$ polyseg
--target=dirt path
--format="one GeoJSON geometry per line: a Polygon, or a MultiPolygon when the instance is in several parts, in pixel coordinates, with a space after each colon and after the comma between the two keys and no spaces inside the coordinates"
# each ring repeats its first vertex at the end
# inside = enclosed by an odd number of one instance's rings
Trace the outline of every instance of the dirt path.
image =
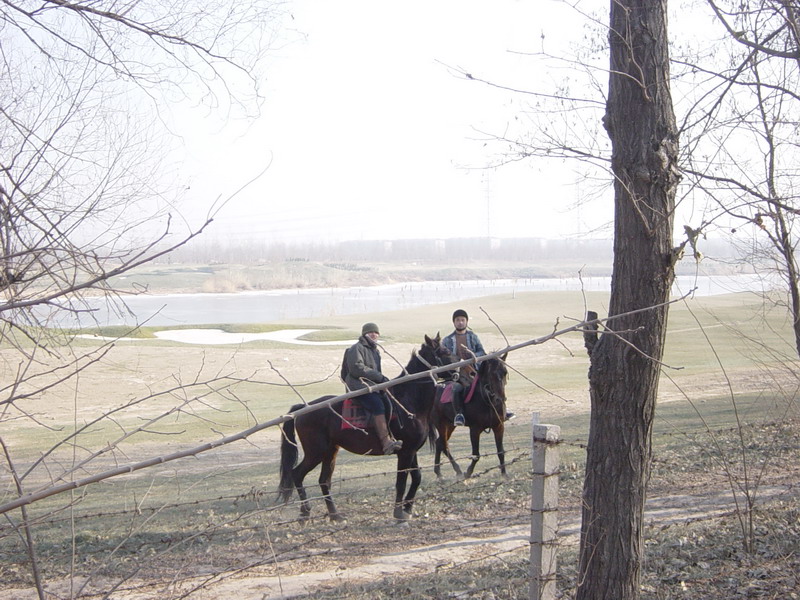
{"type": "MultiPolygon", "coordinates": [[[[263,576],[252,570],[240,575],[232,575],[222,580],[207,585],[191,596],[197,600],[284,600],[301,597],[316,589],[335,586],[348,582],[368,581],[397,574],[405,576],[431,572],[454,563],[454,556],[460,563],[483,557],[528,548],[530,535],[530,524],[525,524],[497,529],[494,535],[486,537],[463,537],[433,545],[416,547],[379,556],[362,565],[335,568],[322,571],[283,576],[263,576]]],[[[720,516],[737,509],[730,495],[725,493],[709,493],[696,495],[682,495],[654,498],[647,502],[645,517],[649,524],[668,524],[720,516]]],[[[575,513],[561,513],[559,536],[561,545],[575,545],[579,542],[580,516],[575,513]]],[[[786,495],[797,497],[798,489],[788,485],[759,489],[759,498],[763,499],[786,495]]],[[[127,595],[124,600],[152,600],[155,596],[151,592],[127,595]]],[[[9,596],[7,592],[0,596],[3,600],[27,600],[34,595],[9,596]]],[[[199,584],[199,580],[183,585],[199,584]]]]}

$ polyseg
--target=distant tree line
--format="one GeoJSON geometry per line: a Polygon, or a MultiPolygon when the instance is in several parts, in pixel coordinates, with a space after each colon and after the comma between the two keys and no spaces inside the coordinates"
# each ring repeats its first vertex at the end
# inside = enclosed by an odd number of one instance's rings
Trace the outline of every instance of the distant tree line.
{"type": "MultiPolygon", "coordinates": [[[[612,239],[480,238],[371,240],[346,241],[325,243],[315,242],[288,243],[266,240],[222,240],[203,237],[170,253],[163,261],[204,264],[217,262],[224,263],[253,264],[280,261],[418,261],[433,260],[450,262],[484,260],[553,262],[567,260],[584,261],[592,264],[603,263],[612,264],[612,239]]],[[[736,255],[733,247],[721,240],[703,242],[704,254],[711,259],[729,261],[736,255]]]]}

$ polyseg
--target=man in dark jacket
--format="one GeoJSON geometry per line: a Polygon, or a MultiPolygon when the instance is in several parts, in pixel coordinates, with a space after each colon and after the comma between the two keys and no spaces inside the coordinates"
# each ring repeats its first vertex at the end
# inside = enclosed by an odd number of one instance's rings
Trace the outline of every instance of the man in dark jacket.
{"type": "MultiPolygon", "coordinates": [[[[362,328],[362,334],[357,342],[345,351],[343,363],[343,377],[345,385],[348,391],[366,388],[372,385],[383,383],[390,380],[381,373],[381,358],[377,343],[380,335],[378,326],[374,323],[365,323],[362,328]]],[[[383,399],[379,392],[371,392],[357,398],[360,403],[371,415],[374,426],[379,437],[384,454],[392,454],[402,448],[402,441],[393,440],[389,435],[383,399]]]]}

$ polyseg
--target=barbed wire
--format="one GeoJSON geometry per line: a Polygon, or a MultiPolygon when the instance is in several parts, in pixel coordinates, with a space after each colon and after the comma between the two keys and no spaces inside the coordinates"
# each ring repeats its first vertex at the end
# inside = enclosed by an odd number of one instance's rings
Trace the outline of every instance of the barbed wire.
{"type": "MultiPolygon", "coordinates": [[[[123,520],[148,511],[184,511],[191,508],[227,504],[240,509],[232,514],[218,514],[202,528],[183,538],[177,537],[153,557],[141,559],[155,561],[172,553],[180,553],[192,543],[202,539],[247,539],[253,551],[228,563],[213,567],[215,571],[198,577],[196,568],[169,578],[168,584],[181,591],[169,597],[188,598],[202,587],[249,574],[263,575],[263,568],[277,577],[291,565],[331,557],[351,557],[356,561],[375,550],[374,542],[368,534],[363,540],[353,540],[348,532],[356,530],[384,529],[393,505],[392,481],[397,472],[391,467],[375,472],[344,475],[333,482],[337,497],[349,518],[345,525],[328,521],[321,494],[317,491],[308,498],[318,506],[311,518],[285,517],[287,512],[300,511],[297,500],[285,505],[265,504],[272,492],[253,486],[237,494],[222,494],[200,500],[191,500],[151,507],[140,506],[130,511],[102,511],[74,516],[104,520],[115,514],[123,520]]],[[[512,478],[505,479],[498,476],[499,465],[490,460],[467,481],[451,476],[436,480],[432,474],[433,464],[421,465],[424,483],[417,496],[418,507],[440,503],[453,505],[454,519],[420,518],[414,521],[424,527],[424,538],[430,540],[449,540],[470,536],[478,538],[486,536],[489,531],[524,525],[530,522],[530,509],[521,507],[522,497],[528,494],[531,474],[524,466],[530,455],[530,449],[520,447],[506,451],[512,478]],[[490,517],[469,517],[457,518],[465,497],[491,493],[499,496],[511,486],[521,486],[521,496],[508,504],[497,503],[497,512],[490,517]]],[[[456,553],[433,568],[444,570],[469,569],[479,561],[516,557],[524,561],[529,548],[526,543],[515,549],[499,551],[490,545],[467,556],[456,553]]],[[[155,593],[167,584],[163,579],[156,583],[134,581],[135,569],[124,576],[124,582],[114,588],[120,592],[151,590],[155,593]]],[[[712,521],[732,515],[735,510],[720,513],[688,517],[681,522],[712,521]]],[[[579,507],[578,502],[564,512],[564,518],[579,507]]],[[[495,456],[495,451],[481,454],[482,460],[495,456]]],[[[657,528],[665,526],[652,521],[645,526],[657,528]]],[[[404,534],[399,531],[389,539],[400,539],[404,534]]],[[[582,441],[569,440],[561,442],[582,445],[582,441]]],[[[724,427],[719,432],[736,431],[736,428],[724,427]]],[[[87,598],[104,596],[98,593],[81,596],[87,598]]],[[[355,455],[354,460],[365,462],[355,455]]],[[[191,554],[186,560],[195,560],[191,554]]]]}
{"type": "MultiPolygon", "coordinates": [[[[190,500],[151,507],[139,506],[136,510],[140,512],[153,512],[166,509],[177,509],[226,502],[235,503],[270,496],[277,496],[277,487],[273,492],[252,485],[247,491],[237,494],[226,494],[208,498],[190,500]]],[[[679,437],[693,439],[699,435],[732,433],[744,428],[753,430],[757,427],[785,427],[786,422],[769,421],[757,423],[744,423],[740,426],[719,427],[710,432],[700,426],[694,431],[680,430],[657,432],[653,434],[663,437],[679,437]]],[[[31,521],[38,525],[56,524],[62,522],[76,520],[90,520],[96,518],[108,518],[131,514],[131,509],[123,509],[116,511],[102,511],[52,518],[41,518],[31,521]]],[[[393,477],[398,473],[395,469],[389,468],[378,471],[347,476],[339,476],[331,484],[339,488],[353,482],[393,477]]],[[[505,451],[507,467],[530,456],[530,450],[523,448],[513,447],[505,451]]],[[[564,438],[559,440],[559,444],[585,450],[587,442],[584,437],[568,439],[564,438]]],[[[497,465],[490,465],[473,473],[472,481],[499,470],[497,465]]],[[[488,459],[497,458],[498,452],[481,452],[481,465],[488,459]]],[[[448,482],[439,480],[439,485],[454,487],[463,484],[461,480],[453,479],[448,482]]],[[[453,455],[459,464],[471,459],[471,453],[453,455]]],[[[350,461],[339,461],[340,466],[363,461],[361,456],[353,455],[350,461]]],[[[419,467],[423,473],[433,471],[434,464],[423,464],[419,467]]],[[[351,492],[336,491],[340,494],[368,492],[369,487],[351,492]]],[[[10,534],[2,531],[10,526],[0,526],[0,539],[10,534]]],[[[308,495],[311,501],[322,500],[322,496],[316,496],[312,493],[308,495]]],[[[448,462],[442,462],[442,468],[446,473],[450,468],[448,462]]],[[[659,457],[655,454],[654,461],[659,463],[659,457]]]]}

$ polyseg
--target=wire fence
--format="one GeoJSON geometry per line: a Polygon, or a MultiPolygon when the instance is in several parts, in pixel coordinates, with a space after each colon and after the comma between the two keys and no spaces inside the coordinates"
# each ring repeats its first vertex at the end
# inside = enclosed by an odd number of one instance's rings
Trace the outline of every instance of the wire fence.
{"type": "MultiPolygon", "coordinates": [[[[64,575],[70,562],[88,566],[87,584],[76,597],[104,597],[111,578],[117,591],[152,591],[154,597],[189,598],[203,588],[230,578],[250,575],[284,577],[294,573],[331,569],[365,561],[382,552],[440,544],[469,537],[490,537],[499,530],[519,530],[521,538],[513,549],[499,549],[491,544],[468,553],[451,552],[446,559],[430,565],[430,569],[455,571],[485,560],[526,561],[528,549],[525,531],[530,527],[531,449],[513,436],[506,448],[508,478],[501,477],[495,452],[484,452],[472,479],[461,480],[443,463],[443,478],[434,476],[432,455],[423,450],[421,467],[423,482],[416,499],[416,517],[409,527],[393,528],[391,516],[394,498],[395,461],[390,458],[369,458],[344,454],[338,464],[332,490],[348,522],[341,524],[328,521],[317,483],[311,476],[306,482],[313,508],[311,519],[301,519],[296,495],[287,505],[277,504],[277,466],[274,460],[264,464],[258,485],[243,478],[232,484],[224,469],[205,473],[192,470],[191,476],[176,476],[174,485],[164,486],[171,494],[148,493],[144,482],[133,488],[127,506],[97,505],[90,494],[76,497],[68,504],[45,503],[30,515],[39,538],[39,558],[46,573],[64,575]],[[221,492],[211,493],[218,478],[226,488],[221,492]]],[[[0,575],[4,581],[30,585],[23,566],[27,559],[16,521],[9,515],[0,527],[0,575]]],[[[575,544],[577,540],[563,538],[564,530],[574,534],[580,509],[582,467],[578,464],[561,464],[560,494],[562,543],[575,544]]],[[[669,430],[656,435],[697,448],[700,436],[736,437],[742,430],[725,426],[708,432],[701,428],[688,432],[669,430]]],[[[678,473],[685,458],[667,453],[656,457],[655,465],[678,473]]],[[[560,445],[581,454],[587,445],[583,435],[560,441],[560,445]]],[[[719,519],[720,513],[686,516],[689,520],[719,519]]],[[[456,451],[456,460],[462,463],[469,459],[468,452],[456,451]]],[[[164,475],[154,474],[151,487],[159,480],[164,475]]],[[[125,488],[128,484],[121,480],[112,485],[125,488]]],[[[706,443],[702,453],[713,453],[706,443]]],[[[759,424],[780,427],[781,422],[759,424]]],[[[778,455],[773,466],[782,467],[778,455]]],[[[696,468],[709,469],[707,462],[696,468]]]]}

